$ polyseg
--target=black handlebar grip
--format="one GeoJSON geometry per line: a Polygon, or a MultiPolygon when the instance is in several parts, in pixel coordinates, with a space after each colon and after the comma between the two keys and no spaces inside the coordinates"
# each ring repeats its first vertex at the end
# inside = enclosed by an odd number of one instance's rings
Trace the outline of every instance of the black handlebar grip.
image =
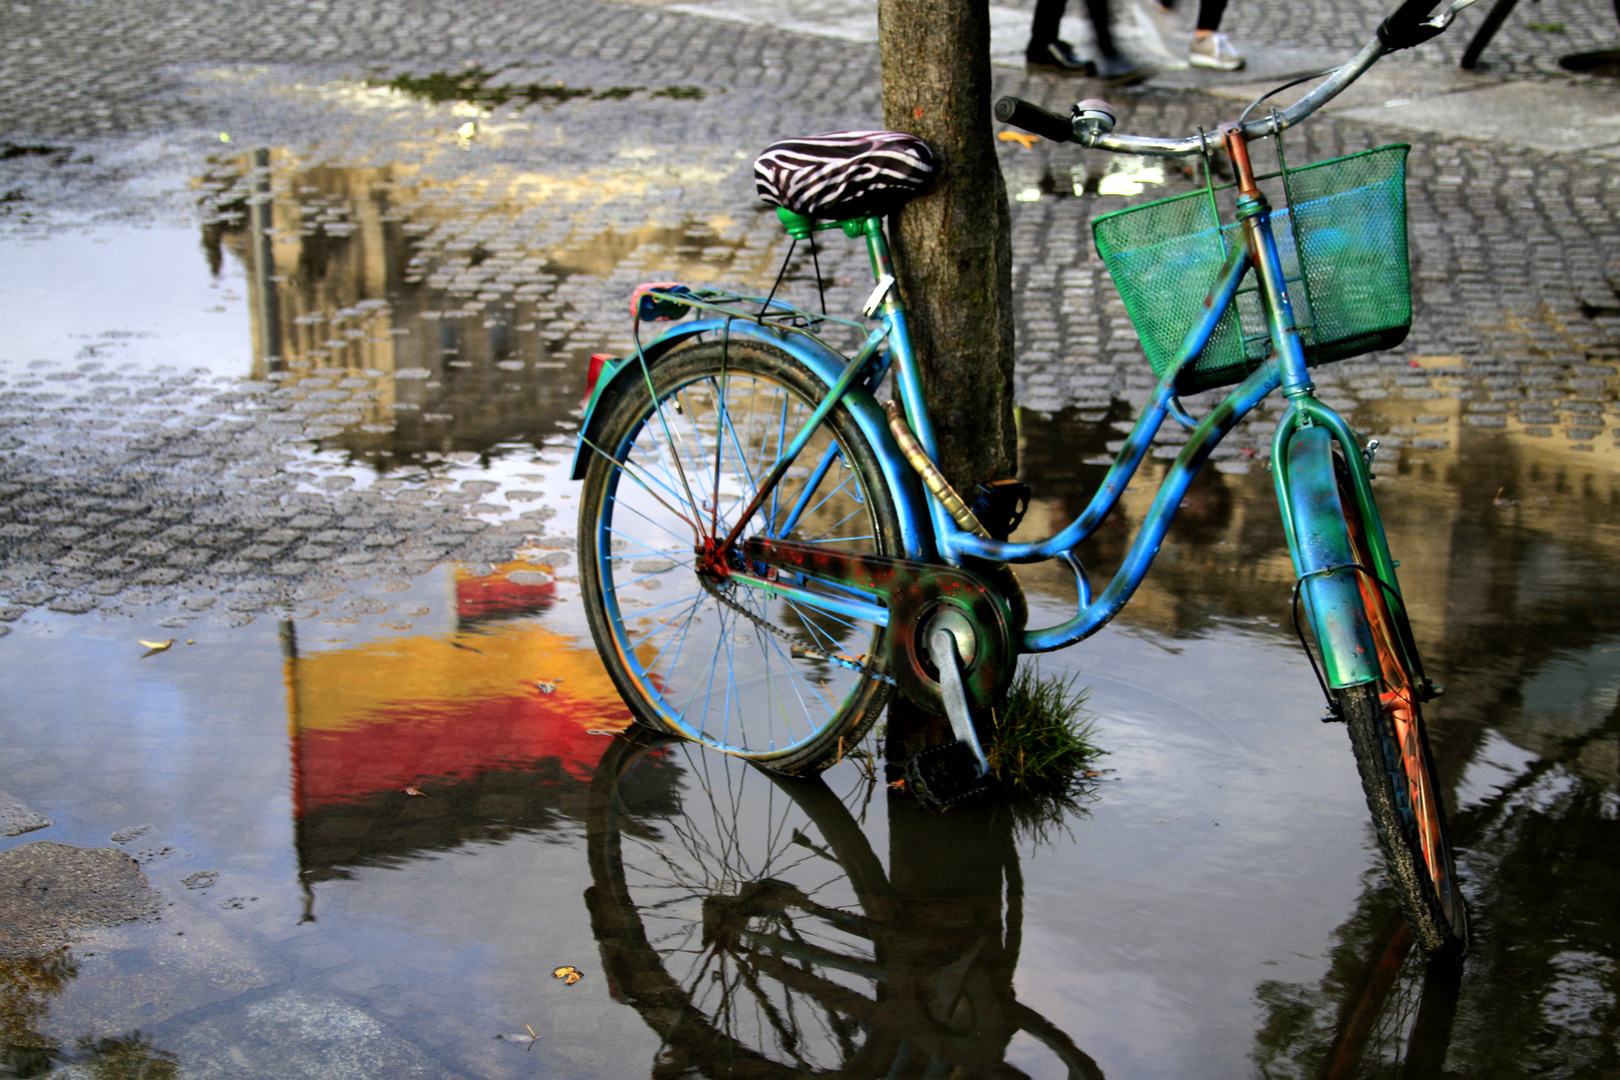
{"type": "Polygon", "coordinates": [[[1055,142],[1068,142],[1073,140],[1073,127],[1070,119],[1013,96],[1005,96],[996,101],[993,114],[998,121],[1024,130],[1055,142]]]}
{"type": "Polygon", "coordinates": [[[1439,4],[1441,0],[1406,0],[1379,25],[1377,33],[1379,39],[1390,52],[1411,47],[1426,41],[1440,33],[1441,29],[1422,24],[1439,4]]]}

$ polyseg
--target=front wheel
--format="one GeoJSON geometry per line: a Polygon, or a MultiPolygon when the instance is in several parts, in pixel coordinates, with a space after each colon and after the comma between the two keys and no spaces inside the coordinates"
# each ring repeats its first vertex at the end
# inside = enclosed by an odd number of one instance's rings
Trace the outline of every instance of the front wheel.
{"type": "Polygon", "coordinates": [[[638,719],[652,729],[694,740],[785,773],[816,772],[851,750],[886,702],[892,686],[884,677],[885,627],[764,589],[728,575],[750,571],[733,554],[719,567],[713,553],[747,513],[738,541],[760,536],[867,554],[899,556],[899,522],[877,459],[847,407],[836,406],[774,487],[756,500],[763,484],[825,394],[824,383],[785,351],[760,342],[716,339],[679,346],[629,374],[609,401],[590,441],[579,529],[582,595],[594,637],[613,680],[638,719]]]}
{"type": "Polygon", "coordinates": [[[1334,691],[1349,733],[1364,792],[1395,889],[1419,945],[1430,955],[1461,956],[1468,944],[1468,911],[1459,887],[1434,765],[1420,710],[1420,680],[1405,657],[1411,655],[1411,635],[1398,620],[1383,586],[1370,575],[1374,563],[1367,525],[1361,515],[1344,462],[1337,461],[1338,493],[1344,510],[1353,561],[1366,571],[1359,574],[1363,607],[1379,657],[1383,679],[1334,691]]]}

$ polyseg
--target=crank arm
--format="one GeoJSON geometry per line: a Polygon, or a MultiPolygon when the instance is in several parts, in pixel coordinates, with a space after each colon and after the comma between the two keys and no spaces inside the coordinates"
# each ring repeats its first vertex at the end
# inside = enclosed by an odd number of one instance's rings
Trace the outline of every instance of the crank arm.
{"type": "Polygon", "coordinates": [[[969,713],[960,673],[960,659],[956,653],[956,638],[949,629],[932,629],[928,637],[928,651],[939,673],[947,716],[957,740],[968,747],[977,762],[980,777],[989,771],[989,767],[969,713]]]}

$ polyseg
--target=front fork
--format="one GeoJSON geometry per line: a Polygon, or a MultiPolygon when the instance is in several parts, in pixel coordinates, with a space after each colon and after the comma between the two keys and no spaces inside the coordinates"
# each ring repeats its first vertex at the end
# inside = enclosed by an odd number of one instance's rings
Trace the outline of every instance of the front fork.
{"type": "Polygon", "coordinates": [[[1296,597],[1302,596],[1322,656],[1327,687],[1336,689],[1377,680],[1384,674],[1364,608],[1361,579],[1368,574],[1384,596],[1395,624],[1396,644],[1413,675],[1422,673],[1372,488],[1370,466],[1347,422],[1316,399],[1270,221],[1269,205],[1256,180],[1240,125],[1222,127],[1238,186],[1237,215],[1242,224],[1268,315],[1268,330],[1277,352],[1282,393],[1291,402],[1274,436],[1272,465],[1282,519],[1297,577],[1296,597]],[[1345,515],[1355,513],[1364,526],[1367,566],[1357,562],[1345,515]],[[1340,446],[1355,507],[1343,507],[1332,449],[1334,442],[1340,446]]]}

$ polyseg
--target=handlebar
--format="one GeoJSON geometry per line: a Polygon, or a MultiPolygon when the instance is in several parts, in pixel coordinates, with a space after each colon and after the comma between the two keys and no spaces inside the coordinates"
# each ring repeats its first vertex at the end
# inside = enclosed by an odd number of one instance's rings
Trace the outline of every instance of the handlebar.
{"type": "Polygon", "coordinates": [[[1067,142],[1072,140],[1074,134],[1070,118],[1059,115],[1025,100],[1012,96],[1004,96],[997,101],[994,107],[994,115],[997,120],[1055,142],[1067,142]]]}
{"type": "MultiPolygon", "coordinates": [[[[1458,12],[1476,0],[1454,0],[1440,16],[1427,17],[1443,0],[1407,0],[1380,24],[1376,36],[1295,104],[1239,125],[1245,138],[1252,139],[1274,135],[1303,121],[1350,85],[1386,53],[1414,46],[1444,31],[1458,12]]],[[[1074,141],[1088,148],[1148,156],[1185,156],[1200,152],[1206,143],[1206,135],[1169,139],[1112,133],[1114,109],[1101,102],[1089,101],[1078,103],[1069,119],[1026,101],[1009,95],[998,100],[994,112],[998,120],[1056,142],[1074,141]]]]}

